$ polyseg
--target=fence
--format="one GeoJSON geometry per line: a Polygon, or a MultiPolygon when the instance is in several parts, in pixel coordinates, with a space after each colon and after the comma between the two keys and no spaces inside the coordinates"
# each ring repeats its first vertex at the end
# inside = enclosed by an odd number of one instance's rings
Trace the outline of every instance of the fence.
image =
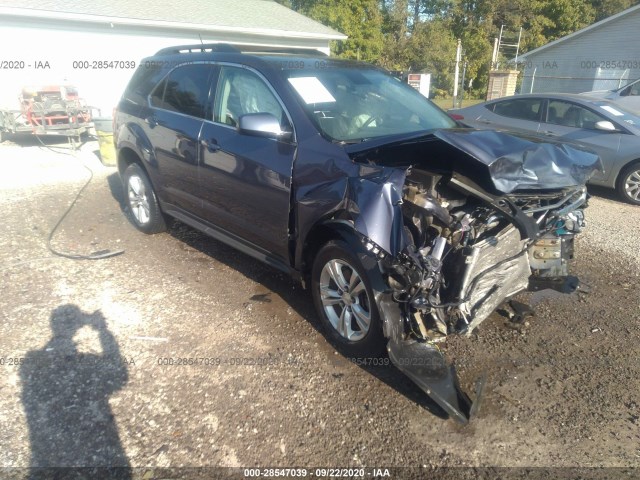
{"type": "Polygon", "coordinates": [[[618,74],[603,76],[598,75],[592,76],[565,76],[541,74],[537,74],[535,69],[532,71],[528,70],[519,76],[517,93],[549,93],[553,92],[572,93],[580,93],[601,90],[612,90],[617,89],[635,80],[635,77],[630,79],[628,70],[618,74]]]}

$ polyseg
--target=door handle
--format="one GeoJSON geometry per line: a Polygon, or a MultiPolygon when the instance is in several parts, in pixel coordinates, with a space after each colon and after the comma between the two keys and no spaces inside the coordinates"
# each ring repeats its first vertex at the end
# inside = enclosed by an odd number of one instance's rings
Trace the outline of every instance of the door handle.
{"type": "Polygon", "coordinates": [[[221,149],[221,148],[214,139],[208,140],[204,140],[204,139],[200,141],[201,146],[207,148],[208,151],[212,153],[221,149]]]}
{"type": "Polygon", "coordinates": [[[545,136],[549,136],[554,137],[558,136],[557,134],[551,131],[545,131],[543,132],[545,136]]]}
{"type": "Polygon", "coordinates": [[[488,120],[480,119],[482,120],[478,120],[479,123],[486,124],[492,124],[492,122],[488,120]]]}
{"type": "Polygon", "coordinates": [[[152,128],[153,128],[158,125],[158,123],[155,117],[155,116],[151,115],[153,116],[149,116],[144,119],[145,123],[146,123],[152,128]]]}

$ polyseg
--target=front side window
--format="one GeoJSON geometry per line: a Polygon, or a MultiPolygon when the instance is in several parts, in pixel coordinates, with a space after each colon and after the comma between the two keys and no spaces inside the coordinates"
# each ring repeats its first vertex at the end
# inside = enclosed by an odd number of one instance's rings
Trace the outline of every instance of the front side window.
{"type": "Polygon", "coordinates": [[[191,64],[176,68],[155,88],[151,95],[151,104],[156,107],[200,118],[205,118],[205,107],[209,92],[209,79],[212,66],[205,64],[191,64]]]}
{"type": "Polygon", "coordinates": [[[270,113],[278,120],[283,128],[288,125],[288,120],[280,103],[267,85],[258,75],[251,71],[240,67],[222,66],[220,73],[214,106],[214,121],[220,123],[235,127],[237,126],[239,117],[246,114],[259,113],[270,113]]]}
{"type": "Polygon", "coordinates": [[[527,99],[514,99],[498,102],[493,105],[493,112],[498,115],[518,119],[539,122],[542,100],[540,99],[525,98],[527,99]]]}
{"type": "Polygon", "coordinates": [[[595,129],[596,122],[608,120],[608,119],[595,113],[579,105],[569,102],[557,100],[550,100],[547,115],[547,123],[569,127],[591,129],[595,129]]]}

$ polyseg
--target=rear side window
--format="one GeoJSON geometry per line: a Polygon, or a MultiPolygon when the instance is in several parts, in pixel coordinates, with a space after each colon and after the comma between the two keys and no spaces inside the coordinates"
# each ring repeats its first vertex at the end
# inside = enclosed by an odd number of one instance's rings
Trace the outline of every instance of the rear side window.
{"type": "Polygon", "coordinates": [[[539,121],[540,116],[542,100],[526,98],[527,99],[513,99],[495,103],[493,107],[493,112],[498,115],[513,118],[532,121],[539,121]]]}
{"type": "Polygon", "coordinates": [[[205,106],[208,98],[210,75],[212,68],[209,64],[189,64],[175,69],[154,89],[151,95],[151,104],[155,107],[200,118],[205,118],[205,106]]]}

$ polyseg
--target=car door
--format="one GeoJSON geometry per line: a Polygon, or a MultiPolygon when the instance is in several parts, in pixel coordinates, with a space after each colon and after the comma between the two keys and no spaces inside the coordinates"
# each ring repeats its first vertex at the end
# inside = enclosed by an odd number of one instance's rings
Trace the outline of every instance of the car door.
{"type": "Polygon", "coordinates": [[[212,64],[195,63],[179,66],[171,71],[150,94],[148,111],[143,115],[145,120],[143,127],[153,146],[161,197],[165,201],[195,215],[200,215],[202,203],[198,191],[198,161],[199,137],[205,115],[209,93],[212,64]]]}
{"type": "Polygon", "coordinates": [[[610,119],[582,105],[570,101],[555,99],[549,99],[545,118],[541,124],[540,133],[559,141],[583,145],[596,152],[601,158],[605,171],[594,174],[593,180],[605,180],[608,176],[612,166],[618,154],[622,135],[619,131],[607,131],[596,129],[595,124],[600,121],[611,121],[610,119]]]}
{"type": "Polygon", "coordinates": [[[539,98],[534,98],[527,97],[523,98],[511,98],[499,101],[488,105],[487,111],[480,119],[475,120],[480,123],[482,128],[501,129],[528,134],[534,134],[538,131],[542,110],[543,99],[539,98]]]}
{"type": "Polygon", "coordinates": [[[216,84],[212,118],[205,120],[200,137],[201,153],[199,171],[200,190],[203,203],[203,215],[207,221],[239,237],[284,260],[288,260],[288,250],[291,183],[292,168],[296,150],[295,142],[240,133],[237,128],[240,116],[255,113],[270,113],[280,120],[282,129],[292,130],[289,118],[276,93],[263,77],[255,71],[245,67],[229,65],[221,65],[216,84]]]}

